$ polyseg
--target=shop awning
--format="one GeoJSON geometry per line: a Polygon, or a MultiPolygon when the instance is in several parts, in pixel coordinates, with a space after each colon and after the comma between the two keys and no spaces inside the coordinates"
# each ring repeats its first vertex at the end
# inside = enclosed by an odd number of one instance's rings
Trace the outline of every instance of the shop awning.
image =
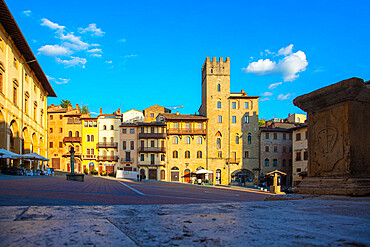
{"type": "Polygon", "coordinates": [[[197,171],[194,173],[199,174],[209,174],[214,172],[208,170],[202,169],[197,171]]]}
{"type": "Polygon", "coordinates": [[[5,158],[14,159],[18,159],[22,158],[22,156],[18,154],[12,152],[4,149],[0,149],[0,158],[4,158],[5,160],[5,158]]]}
{"type": "Polygon", "coordinates": [[[36,153],[30,153],[28,154],[23,154],[21,157],[24,159],[35,160],[48,161],[50,160],[36,153]]]}

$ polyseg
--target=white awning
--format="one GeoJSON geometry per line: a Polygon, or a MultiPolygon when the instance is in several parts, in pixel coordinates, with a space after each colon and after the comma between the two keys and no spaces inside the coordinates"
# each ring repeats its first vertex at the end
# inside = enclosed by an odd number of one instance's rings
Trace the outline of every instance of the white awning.
{"type": "Polygon", "coordinates": [[[209,174],[214,172],[208,170],[202,169],[197,171],[196,170],[196,174],[209,174]]]}
{"type": "Polygon", "coordinates": [[[36,160],[48,161],[50,160],[36,153],[30,153],[28,154],[23,154],[22,157],[23,159],[36,160]]]}

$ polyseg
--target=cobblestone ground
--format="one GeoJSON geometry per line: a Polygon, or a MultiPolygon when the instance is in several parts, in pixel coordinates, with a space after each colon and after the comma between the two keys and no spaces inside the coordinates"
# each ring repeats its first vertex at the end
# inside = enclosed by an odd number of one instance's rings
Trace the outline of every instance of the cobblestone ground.
{"type": "MultiPolygon", "coordinates": [[[[0,246],[79,246],[83,245],[104,246],[291,246],[370,246],[370,198],[320,197],[312,197],[296,200],[262,201],[259,197],[253,201],[245,196],[242,191],[228,190],[213,188],[221,194],[225,193],[238,197],[245,197],[250,201],[231,201],[231,195],[224,203],[210,200],[211,204],[203,200],[203,189],[197,192],[180,186],[176,189],[178,197],[184,198],[177,190],[184,189],[184,195],[191,194],[200,201],[192,203],[182,198],[183,203],[144,205],[109,205],[102,203],[90,202],[83,204],[84,200],[53,198],[54,202],[42,207],[48,198],[41,198],[37,205],[0,206],[0,246]]],[[[135,189],[145,195],[151,192],[175,193],[168,184],[161,184],[154,190],[150,190],[150,184],[145,184],[146,188],[137,183],[135,189]]],[[[8,182],[8,186],[0,182],[0,198],[4,194],[3,186],[9,188],[16,179],[2,180],[8,182]]],[[[127,194],[141,198],[145,198],[122,184],[128,190],[127,194]]],[[[215,191],[207,189],[208,193],[216,200],[215,191]]],[[[16,196],[8,194],[9,203],[16,196]]],[[[110,191],[114,188],[107,187],[101,191],[110,191]]],[[[87,193],[91,198],[95,193],[87,193]]],[[[265,198],[266,194],[256,194],[265,198]]],[[[134,183],[128,184],[133,188],[134,183]]],[[[87,184],[79,186],[93,186],[87,184]]],[[[60,191],[72,189],[64,188],[60,191]]]]}

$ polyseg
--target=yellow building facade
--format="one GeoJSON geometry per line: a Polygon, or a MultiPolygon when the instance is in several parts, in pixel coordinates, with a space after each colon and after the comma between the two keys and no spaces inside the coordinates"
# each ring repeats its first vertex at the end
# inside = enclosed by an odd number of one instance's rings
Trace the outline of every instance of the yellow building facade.
{"type": "MultiPolygon", "coordinates": [[[[55,93],[52,88],[21,32],[5,3],[0,2],[2,13],[0,16],[0,147],[13,152],[20,154],[35,152],[43,156],[47,157],[47,123],[46,119],[47,97],[56,97],[55,93]]],[[[28,162],[25,167],[29,168],[31,164],[28,162]]],[[[16,163],[21,161],[13,161],[16,163]]]]}
{"type": "Polygon", "coordinates": [[[106,171],[102,166],[100,167],[97,162],[98,153],[97,144],[99,140],[99,136],[98,119],[97,117],[90,117],[86,116],[81,118],[82,122],[82,172],[87,173],[91,173],[94,168],[101,174],[106,171]]]}

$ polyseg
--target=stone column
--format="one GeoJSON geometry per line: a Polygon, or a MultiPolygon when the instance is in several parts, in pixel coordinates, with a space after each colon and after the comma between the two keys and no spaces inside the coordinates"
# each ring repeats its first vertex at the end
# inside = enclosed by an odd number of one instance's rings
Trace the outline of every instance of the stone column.
{"type": "Polygon", "coordinates": [[[308,113],[308,175],[295,190],[295,192],[305,194],[319,194],[361,196],[370,194],[370,83],[358,78],[351,78],[298,97],[292,103],[308,113]]]}

